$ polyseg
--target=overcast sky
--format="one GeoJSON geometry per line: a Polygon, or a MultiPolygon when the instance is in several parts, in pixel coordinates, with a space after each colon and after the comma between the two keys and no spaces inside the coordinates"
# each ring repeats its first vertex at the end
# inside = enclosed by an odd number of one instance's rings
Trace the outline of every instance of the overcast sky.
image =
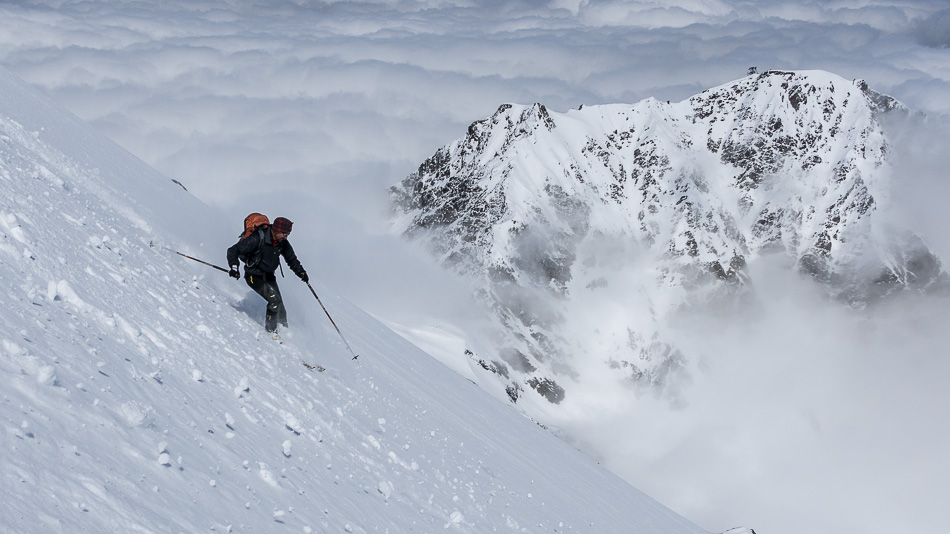
{"type": "MultiPolygon", "coordinates": [[[[748,69],[824,69],[848,78],[859,78],[940,122],[950,113],[950,10],[945,0],[733,1],[701,0],[641,1],[459,1],[275,2],[182,0],[146,2],[116,1],[0,2],[0,64],[27,80],[231,219],[236,227],[249,210],[295,220],[294,246],[309,270],[372,312],[408,322],[414,313],[459,313],[465,294],[386,232],[386,187],[404,178],[439,147],[464,135],[467,125],[492,114],[501,103],[542,103],[556,112],[598,103],[633,103],[648,97],[677,101],[745,75],[748,69]]],[[[646,463],[666,441],[647,441],[638,453],[642,464],[611,466],[646,489],[679,496],[675,508],[709,529],[734,527],[720,522],[745,517],[728,502],[753,493],[758,499],[738,505],[763,524],[796,516],[794,497],[809,486],[799,466],[746,466],[715,499],[709,487],[686,492],[671,472],[703,471],[702,483],[724,479],[716,469],[743,466],[703,450],[703,439],[717,438],[720,452],[729,446],[727,428],[716,425],[712,431],[682,430],[678,439],[693,436],[695,448],[672,458],[695,461],[676,470],[646,463]],[[789,474],[786,490],[740,487],[759,479],[755,470],[789,474]]],[[[937,136],[914,133],[921,143],[903,154],[908,168],[931,181],[912,181],[897,194],[899,213],[950,255],[941,199],[946,197],[945,129],[937,136]]],[[[764,424],[766,410],[740,409],[755,399],[720,398],[705,409],[740,410],[745,421],[764,424]]],[[[864,378],[846,371],[848,362],[837,362],[828,373],[859,390],[867,383],[883,388],[884,377],[864,378]]],[[[812,532],[829,532],[835,510],[810,511],[802,523],[823,525],[812,532]]],[[[768,340],[753,339],[730,365],[753,363],[768,340]]],[[[823,333],[844,344],[869,325],[845,321],[844,329],[823,333]]],[[[828,445],[843,458],[862,442],[851,436],[828,445]]],[[[886,525],[898,524],[902,512],[921,516],[918,504],[897,508],[886,525]]],[[[798,353],[788,349],[779,363],[793,369],[798,353]]],[[[857,471],[876,464],[874,455],[860,455],[857,471]]],[[[782,431],[756,446],[780,446],[782,431]]],[[[935,363],[919,363],[918,371],[946,371],[935,363]]],[[[686,419],[694,424],[710,414],[694,410],[686,419]]],[[[912,484],[895,472],[885,484],[912,484]]],[[[833,485],[822,492],[850,492],[855,487],[833,485]]],[[[739,451],[754,438],[737,433],[739,451]]],[[[828,322],[799,317],[819,329],[828,322]]],[[[898,455],[906,444],[895,442],[889,451],[898,455]]],[[[878,507],[857,495],[858,506],[878,507]]],[[[880,346],[894,346],[899,338],[887,338],[880,346]]],[[[903,397],[909,411],[919,406],[903,397]]],[[[846,419],[844,407],[832,415],[846,419]]]]}

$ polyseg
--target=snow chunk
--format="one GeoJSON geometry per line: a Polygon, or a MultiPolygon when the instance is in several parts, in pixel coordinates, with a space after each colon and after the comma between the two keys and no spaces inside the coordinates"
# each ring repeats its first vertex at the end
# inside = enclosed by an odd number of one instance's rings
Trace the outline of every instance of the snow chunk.
{"type": "Polygon", "coordinates": [[[259,461],[259,474],[261,479],[273,487],[278,487],[278,483],[276,478],[274,474],[269,470],[267,464],[259,461]]]}
{"type": "Polygon", "coordinates": [[[22,228],[19,223],[15,214],[11,213],[0,212],[0,226],[15,240],[23,244],[27,244],[27,240],[22,228]]]}
{"type": "Polygon", "coordinates": [[[464,520],[464,516],[460,511],[456,510],[457,511],[453,511],[449,517],[449,522],[444,526],[447,528],[453,525],[460,525],[464,520]]]}
{"type": "Polygon", "coordinates": [[[243,376],[239,381],[238,385],[234,389],[234,395],[239,398],[243,396],[250,391],[249,384],[249,380],[247,376],[243,376]]]}
{"type": "Polygon", "coordinates": [[[135,401],[127,401],[120,406],[120,413],[130,427],[147,426],[150,424],[150,416],[153,410],[151,406],[141,404],[135,401]]]}
{"type": "Polygon", "coordinates": [[[302,426],[298,419],[293,415],[288,413],[285,417],[285,426],[296,434],[301,434],[302,426]]]}
{"type": "Polygon", "coordinates": [[[47,299],[52,302],[57,301],[63,301],[73,305],[80,311],[84,311],[88,309],[89,305],[79,297],[66,280],[59,280],[58,282],[54,281],[50,281],[47,286],[47,299]]]}
{"type": "Polygon", "coordinates": [[[56,381],[55,368],[50,365],[46,365],[39,368],[36,376],[36,380],[38,384],[43,385],[56,385],[56,381]]]}
{"type": "Polygon", "coordinates": [[[0,342],[0,346],[7,355],[13,357],[24,355],[28,352],[27,351],[14,342],[9,341],[5,339],[0,342]]]}
{"type": "Polygon", "coordinates": [[[387,501],[389,499],[392,493],[393,489],[393,485],[386,481],[381,481],[378,485],[377,489],[387,501]]]}

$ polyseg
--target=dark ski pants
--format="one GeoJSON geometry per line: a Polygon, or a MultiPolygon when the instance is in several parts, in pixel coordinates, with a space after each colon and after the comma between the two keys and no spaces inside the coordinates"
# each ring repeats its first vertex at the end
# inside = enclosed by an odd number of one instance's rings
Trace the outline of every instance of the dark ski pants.
{"type": "Polygon", "coordinates": [[[266,300],[267,304],[265,320],[265,329],[269,332],[275,332],[277,328],[278,323],[287,328],[287,316],[275,275],[271,273],[262,275],[254,274],[245,274],[245,280],[248,285],[252,289],[266,300]]]}

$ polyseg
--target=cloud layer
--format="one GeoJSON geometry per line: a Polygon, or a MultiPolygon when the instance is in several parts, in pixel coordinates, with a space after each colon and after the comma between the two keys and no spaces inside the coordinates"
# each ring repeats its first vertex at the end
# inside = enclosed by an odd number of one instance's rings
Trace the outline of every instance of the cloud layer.
{"type": "Polygon", "coordinates": [[[207,201],[227,207],[250,187],[313,186],[344,179],[373,180],[380,186],[397,181],[439,146],[460,134],[468,123],[490,114],[499,104],[541,102],[555,110],[609,102],[634,102],[646,97],[675,101],[744,75],[748,67],[826,69],[844,76],[867,79],[876,90],[890,93],[915,108],[933,112],[949,112],[950,77],[946,29],[947,12],[939,2],[730,2],[707,0],[668,2],[593,2],[320,2],[218,3],[32,2],[2,6],[0,60],[7,68],[39,86],[163,172],[181,180],[207,201]],[[223,181],[234,185],[223,195],[219,186],[223,181]]]}

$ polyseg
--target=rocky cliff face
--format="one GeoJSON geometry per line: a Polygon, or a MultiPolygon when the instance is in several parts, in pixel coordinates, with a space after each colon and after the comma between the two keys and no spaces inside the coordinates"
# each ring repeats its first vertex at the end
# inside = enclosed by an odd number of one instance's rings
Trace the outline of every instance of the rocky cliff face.
{"type": "Polygon", "coordinates": [[[732,307],[752,289],[745,265],[759,255],[779,254],[838,299],[858,306],[901,289],[925,289],[947,282],[939,260],[914,236],[892,237],[875,222],[875,214],[886,193],[887,140],[879,123],[880,114],[906,112],[898,102],[870,90],[865,83],[818,72],[770,72],[741,79],[674,104],[649,99],[636,104],[584,107],[560,115],[541,106],[502,105],[491,117],[473,123],[465,136],[440,149],[414,173],[391,189],[397,231],[424,242],[445,266],[472,277],[499,325],[499,340],[470,356],[505,381],[510,399],[518,402],[530,388],[552,403],[561,402],[587,369],[601,367],[632,383],[673,395],[689,361],[663,326],[678,310],[699,304],[732,307]]]}

